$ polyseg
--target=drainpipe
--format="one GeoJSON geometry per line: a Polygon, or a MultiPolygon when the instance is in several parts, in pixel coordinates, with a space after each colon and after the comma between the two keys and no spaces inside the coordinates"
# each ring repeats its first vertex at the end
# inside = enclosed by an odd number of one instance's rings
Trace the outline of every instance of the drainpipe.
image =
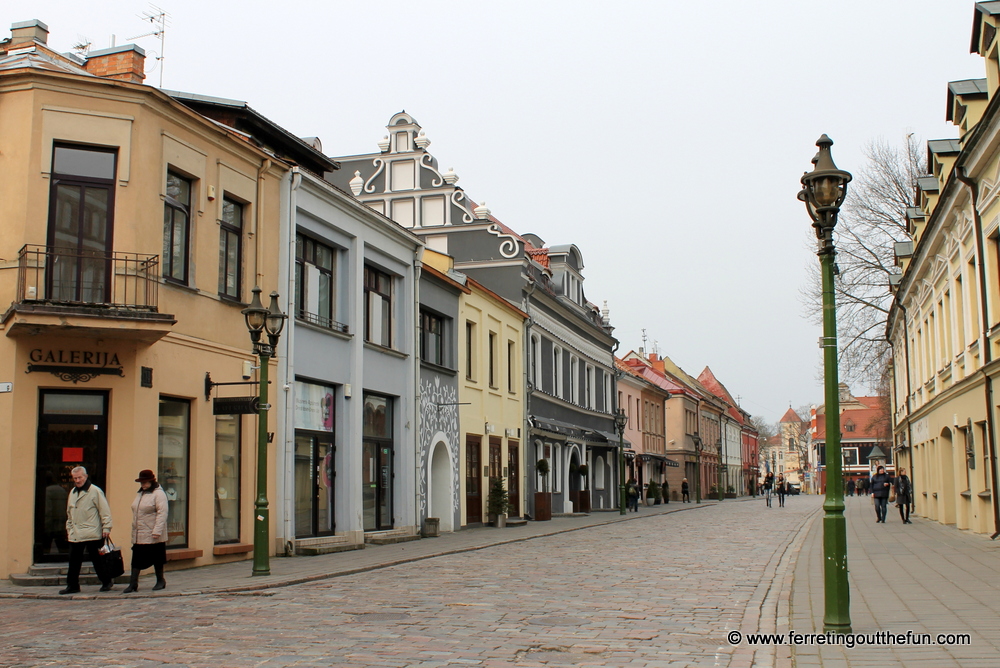
{"type": "MultiPolygon", "coordinates": [[[[530,438],[531,410],[531,400],[534,390],[534,381],[539,375],[538,369],[534,365],[531,355],[531,331],[533,324],[530,310],[531,298],[537,286],[533,280],[528,285],[529,289],[524,300],[523,309],[527,316],[525,323],[525,338],[526,354],[525,358],[529,363],[524,366],[525,383],[524,388],[524,436],[522,440],[524,454],[532,453],[532,459],[526,461],[524,467],[522,487],[526,492],[531,489],[532,496],[531,511],[537,516],[533,501],[536,491],[537,473],[535,472],[534,443],[530,438]],[[528,376],[530,366],[534,373],[535,379],[528,376]],[[529,479],[532,484],[528,485],[529,479]]],[[[524,498],[524,507],[528,508],[528,498],[524,498]]],[[[541,354],[537,363],[541,362],[541,354]]]]}
{"type": "MultiPolygon", "coordinates": [[[[908,322],[908,311],[901,301],[897,299],[896,304],[903,313],[903,335],[906,381],[905,395],[906,423],[906,435],[909,454],[908,462],[910,470],[911,487],[915,479],[911,413],[912,408],[910,403],[911,391],[911,379],[908,322]]],[[[916,508],[915,500],[916,496],[914,492],[911,496],[911,504],[916,508]]],[[[893,384],[896,384],[896,374],[893,373],[893,384]]]]}
{"type": "MultiPolygon", "coordinates": [[[[420,360],[420,334],[421,320],[420,316],[419,283],[422,270],[422,254],[423,246],[419,245],[413,252],[413,277],[414,307],[413,316],[414,330],[412,347],[413,351],[412,358],[414,362],[414,401],[412,405],[415,406],[413,421],[414,425],[415,451],[414,469],[415,475],[414,498],[415,502],[414,515],[418,536],[421,529],[420,504],[420,450],[422,446],[421,429],[421,400],[422,396],[420,382],[421,365],[420,360]]],[[[429,487],[426,494],[430,494],[429,487]]]]}
{"type": "Polygon", "coordinates": [[[981,343],[983,362],[981,369],[985,380],[985,389],[987,436],[989,446],[990,482],[994,519],[994,532],[990,538],[995,540],[1000,534],[1000,491],[997,484],[997,450],[993,412],[993,381],[987,369],[992,361],[992,353],[988,333],[988,306],[987,293],[988,287],[984,257],[985,257],[982,222],[978,206],[979,202],[978,186],[965,172],[965,168],[960,166],[955,168],[956,178],[969,188],[971,198],[975,233],[980,297],[981,343]]]}
{"type": "Polygon", "coordinates": [[[282,342],[284,346],[284,367],[282,380],[285,398],[283,415],[284,437],[281,442],[284,450],[282,456],[284,467],[282,504],[283,512],[282,525],[286,556],[294,556],[294,538],[295,534],[294,519],[294,406],[295,394],[294,390],[295,368],[293,356],[295,348],[294,343],[296,326],[295,281],[297,191],[301,185],[302,177],[298,166],[292,166],[290,173],[290,183],[287,216],[282,222],[281,234],[283,239],[288,239],[285,271],[287,278],[285,289],[288,318],[282,342]]]}

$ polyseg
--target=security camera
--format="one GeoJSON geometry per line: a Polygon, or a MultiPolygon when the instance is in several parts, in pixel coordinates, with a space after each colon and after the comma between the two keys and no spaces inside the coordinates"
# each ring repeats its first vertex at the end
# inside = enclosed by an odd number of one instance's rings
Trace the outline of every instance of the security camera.
{"type": "Polygon", "coordinates": [[[252,372],[254,368],[252,362],[248,361],[243,361],[242,366],[242,378],[245,380],[249,380],[252,376],[252,372]]]}

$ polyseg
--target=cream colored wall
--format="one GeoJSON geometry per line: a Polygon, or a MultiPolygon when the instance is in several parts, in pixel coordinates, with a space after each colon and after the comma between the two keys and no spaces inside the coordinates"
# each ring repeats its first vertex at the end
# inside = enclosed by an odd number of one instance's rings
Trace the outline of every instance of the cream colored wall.
{"type": "MultiPolygon", "coordinates": [[[[108,332],[83,338],[76,329],[67,336],[8,337],[0,324],[0,381],[15,380],[15,392],[0,395],[0,515],[6,528],[0,532],[0,578],[26,571],[32,557],[38,388],[109,389],[108,493],[116,526],[113,536],[126,547],[135,476],[141,468],[156,468],[158,404],[160,394],[191,400],[191,410],[189,547],[203,551],[203,557],[170,565],[188,566],[244,558],[249,555],[213,557],[214,521],[215,420],[203,389],[206,371],[217,381],[240,380],[241,361],[250,359],[250,343],[239,305],[218,299],[219,210],[225,190],[246,201],[243,244],[243,299],[249,301],[249,289],[259,280],[266,293],[278,286],[278,252],[262,254],[258,266],[255,245],[277,248],[282,163],[273,163],[259,180],[257,171],[266,156],[147,88],[70,77],[38,78],[36,87],[13,91],[11,79],[0,76],[0,170],[11,177],[0,179],[4,234],[0,238],[0,299],[5,305],[14,299],[17,250],[26,243],[46,244],[50,180],[47,172],[53,140],[88,143],[121,142],[114,210],[114,250],[153,255],[162,254],[163,196],[168,163],[199,179],[192,200],[192,287],[159,284],[159,313],[173,313],[177,321],[168,335],[152,345],[129,340],[129,321],[104,322],[108,332]],[[126,377],[102,376],[87,383],[68,384],[47,373],[23,374],[31,347],[118,351],[126,377]],[[154,368],[153,388],[139,388],[140,366],[154,368]],[[216,186],[215,201],[208,200],[208,186],[216,186]],[[264,225],[255,230],[258,214],[264,225]]],[[[243,417],[242,460],[242,541],[251,543],[256,456],[256,418],[243,417]]],[[[275,501],[273,458],[269,463],[269,500],[275,501]]],[[[253,393],[248,387],[223,393],[230,396],[253,393]]],[[[282,295],[281,306],[287,311],[287,295],[282,295]]]]}
{"type": "MultiPolygon", "coordinates": [[[[501,448],[502,466],[507,466],[509,441],[518,441],[520,464],[520,495],[521,507],[516,512],[518,516],[524,513],[526,488],[524,482],[528,445],[524,428],[524,361],[523,316],[496,297],[471,284],[471,293],[462,295],[460,302],[459,321],[456,325],[459,357],[459,401],[470,405],[460,405],[460,496],[462,522],[466,522],[466,436],[470,434],[482,436],[481,465],[489,465],[489,436],[498,436],[502,439],[501,448]],[[477,340],[473,343],[477,367],[474,381],[466,378],[466,321],[474,322],[477,340]],[[490,330],[498,333],[498,347],[497,362],[498,370],[497,387],[489,387],[488,350],[490,330]],[[514,341],[513,392],[507,389],[507,341],[514,341]],[[485,432],[486,422],[495,427],[492,435],[485,432]],[[506,436],[508,428],[514,436],[506,436]]],[[[488,479],[484,477],[482,486],[484,505],[488,489],[488,479]]]]}

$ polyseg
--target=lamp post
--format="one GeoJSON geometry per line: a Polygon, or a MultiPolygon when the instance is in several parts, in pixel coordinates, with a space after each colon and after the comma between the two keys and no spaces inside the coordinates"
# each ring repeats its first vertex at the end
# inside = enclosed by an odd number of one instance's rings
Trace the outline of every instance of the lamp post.
{"type": "Polygon", "coordinates": [[[619,408],[615,411],[614,416],[615,425],[619,436],[619,467],[620,489],[620,515],[626,515],[626,498],[625,461],[623,435],[628,419],[624,409],[619,408]]]}
{"type": "Polygon", "coordinates": [[[264,308],[260,300],[261,287],[255,286],[252,291],[253,297],[250,305],[242,311],[253,346],[253,353],[259,356],[258,444],[257,457],[257,492],[255,504],[254,554],[252,576],[265,576],[270,574],[269,563],[269,513],[266,493],[267,485],[267,453],[268,425],[267,412],[270,407],[267,403],[268,397],[268,362],[275,352],[287,315],[281,312],[277,302],[278,292],[271,292],[269,308],[264,308]],[[260,343],[261,335],[265,331],[268,337],[268,343],[260,343]]]}
{"type": "Polygon", "coordinates": [[[696,464],[695,487],[696,504],[701,504],[701,491],[700,487],[701,481],[701,461],[702,441],[699,434],[694,434],[692,437],[694,442],[696,454],[696,464]]]}
{"type": "Polygon", "coordinates": [[[823,335],[821,343],[824,353],[827,476],[824,525],[825,605],[824,632],[851,633],[850,606],[847,560],[847,546],[839,418],[838,369],[838,349],[834,276],[836,272],[833,234],[840,207],[845,198],[852,175],[835,167],[830,150],[832,140],[825,134],[816,142],[820,150],[813,159],[814,169],[801,177],[803,187],[797,197],[805,203],[816,232],[822,275],[823,335]]]}
{"type": "Polygon", "coordinates": [[[724,499],[724,491],[723,487],[724,483],[723,475],[724,471],[723,456],[723,443],[720,435],[717,445],[719,455],[718,476],[717,491],[718,489],[718,501],[721,503],[724,499]]]}

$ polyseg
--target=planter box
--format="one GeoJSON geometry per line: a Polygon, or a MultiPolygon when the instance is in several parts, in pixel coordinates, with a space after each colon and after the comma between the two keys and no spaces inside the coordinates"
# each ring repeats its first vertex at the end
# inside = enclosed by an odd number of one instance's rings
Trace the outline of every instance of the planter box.
{"type": "Polygon", "coordinates": [[[552,504],[551,499],[551,492],[536,492],[534,495],[534,506],[535,514],[534,519],[537,521],[546,521],[551,520],[552,514],[551,508],[552,504]]]}
{"type": "Polygon", "coordinates": [[[439,530],[440,518],[428,517],[424,520],[422,532],[422,536],[426,538],[431,537],[439,537],[439,530]]]}
{"type": "Polygon", "coordinates": [[[652,506],[659,501],[653,497],[646,497],[645,500],[645,505],[648,506],[652,506]]]}
{"type": "Polygon", "coordinates": [[[725,494],[725,498],[732,499],[738,498],[737,497],[736,493],[732,493],[728,492],[725,494]]]}

